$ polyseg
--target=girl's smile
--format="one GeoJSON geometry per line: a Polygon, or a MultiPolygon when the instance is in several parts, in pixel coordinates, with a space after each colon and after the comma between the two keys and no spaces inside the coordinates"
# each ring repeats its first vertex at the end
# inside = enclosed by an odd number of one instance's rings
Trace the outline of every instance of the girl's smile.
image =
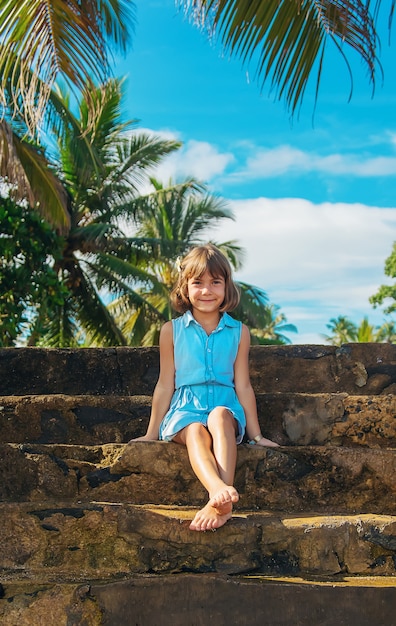
{"type": "Polygon", "coordinates": [[[188,279],[188,295],[192,308],[204,312],[212,312],[219,309],[223,303],[225,296],[225,280],[222,276],[214,277],[207,271],[201,276],[188,279]]]}

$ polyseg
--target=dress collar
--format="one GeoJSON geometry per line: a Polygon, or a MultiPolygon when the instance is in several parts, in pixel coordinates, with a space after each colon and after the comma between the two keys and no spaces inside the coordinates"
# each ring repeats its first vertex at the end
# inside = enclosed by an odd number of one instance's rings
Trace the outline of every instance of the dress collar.
{"type": "MultiPolygon", "coordinates": [[[[231,317],[228,313],[224,312],[221,316],[216,330],[220,330],[226,326],[231,327],[237,327],[239,323],[238,321],[231,317]]],[[[183,316],[184,324],[186,328],[190,323],[194,323],[200,326],[200,325],[195,319],[190,310],[188,310],[183,316]]]]}

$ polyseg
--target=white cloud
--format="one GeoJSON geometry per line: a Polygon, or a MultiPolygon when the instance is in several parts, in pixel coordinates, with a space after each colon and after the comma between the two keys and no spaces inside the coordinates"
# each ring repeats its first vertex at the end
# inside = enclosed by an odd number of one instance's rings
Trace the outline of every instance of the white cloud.
{"type": "Polygon", "coordinates": [[[352,154],[331,154],[323,156],[313,152],[307,152],[289,145],[283,145],[275,148],[258,148],[253,155],[247,158],[245,167],[232,173],[231,179],[235,182],[245,179],[269,178],[282,176],[288,173],[315,173],[342,176],[371,177],[396,175],[396,158],[385,156],[368,157],[352,154]]]}
{"type": "MultiPolygon", "coordinates": [[[[171,178],[174,180],[192,176],[203,182],[210,182],[214,177],[222,175],[225,171],[228,165],[236,159],[232,153],[219,151],[217,147],[207,142],[193,140],[189,140],[178,150],[165,159],[156,169],[155,174],[161,181],[166,182],[171,178]]],[[[180,141],[180,136],[175,132],[168,130],[153,131],[149,129],[138,129],[138,131],[156,135],[164,139],[180,141]]]]}
{"type": "Polygon", "coordinates": [[[221,239],[236,239],[246,250],[245,263],[237,278],[256,285],[267,291],[271,301],[279,305],[287,317],[289,322],[297,325],[299,332],[298,336],[289,335],[294,343],[304,343],[309,335],[311,342],[324,343],[320,335],[326,333],[326,325],[331,318],[342,314],[350,316],[357,324],[367,315],[372,323],[380,324],[383,320],[383,313],[373,309],[368,300],[382,283],[387,282],[384,275],[384,259],[390,254],[395,237],[396,217],[396,208],[385,209],[357,204],[325,203],[316,205],[306,200],[295,198],[275,199],[260,198],[230,202],[236,216],[236,222],[225,222],[221,228],[221,239]]]}
{"type": "Polygon", "coordinates": [[[389,131],[387,134],[388,138],[389,138],[390,142],[395,149],[396,147],[396,132],[389,131]]]}
{"type": "MultiPolygon", "coordinates": [[[[271,301],[279,305],[290,323],[297,324],[299,335],[290,334],[293,343],[322,343],[330,319],[339,315],[347,315],[357,324],[367,315],[372,324],[381,324],[384,319],[383,311],[374,309],[368,301],[380,285],[389,281],[384,274],[384,264],[392,249],[396,231],[396,207],[382,208],[362,204],[330,203],[315,204],[303,198],[261,198],[229,201],[236,217],[236,222],[225,221],[215,233],[211,232],[208,237],[219,240],[235,239],[246,251],[243,269],[237,274],[237,278],[263,288],[268,294],[271,301]]],[[[244,179],[267,175],[280,176],[287,172],[330,172],[336,175],[370,176],[396,173],[396,160],[387,157],[361,158],[338,154],[320,156],[288,146],[280,146],[270,150],[261,149],[246,160],[248,167],[243,173],[244,179]]],[[[222,152],[207,142],[189,141],[159,167],[155,175],[163,181],[192,175],[201,180],[210,181],[223,174],[236,162],[234,156],[228,152],[222,152]]],[[[253,148],[247,144],[238,147],[238,151],[252,153],[253,148]]],[[[227,181],[238,175],[227,172],[227,181]]]]}
{"type": "MultiPolygon", "coordinates": [[[[308,174],[321,174],[335,176],[365,177],[396,176],[396,156],[377,156],[349,153],[336,153],[323,155],[308,151],[289,145],[281,145],[274,148],[267,148],[240,142],[233,148],[234,152],[222,151],[208,142],[189,140],[176,152],[170,155],[156,170],[156,176],[165,182],[171,179],[193,176],[208,183],[217,177],[221,178],[227,171],[227,183],[238,183],[242,181],[276,178],[289,174],[295,175],[308,174]]],[[[167,129],[156,131],[145,129],[138,129],[144,132],[155,134],[165,139],[181,140],[178,133],[167,129]]],[[[387,132],[387,144],[396,145],[396,133],[387,132]]]]}
{"type": "Polygon", "coordinates": [[[202,142],[191,140],[186,143],[181,149],[173,154],[162,164],[158,167],[158,173],[162,179],[176,178],[180,179],[188,176],[192,176],[204,182],[209,182],[216,176],[222,175],[229,164],[234,160],[234,156],[230,153],[222,153],[214,146],[207,142],[202,142]]]}

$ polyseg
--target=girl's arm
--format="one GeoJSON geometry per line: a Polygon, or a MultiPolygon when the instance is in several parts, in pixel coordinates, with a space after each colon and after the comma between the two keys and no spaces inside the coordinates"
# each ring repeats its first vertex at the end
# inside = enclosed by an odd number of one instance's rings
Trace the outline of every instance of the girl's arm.
{"type": "Polygon", "coordinates": [[[159,427],[162,420],[169,408],[171,399],[175,388],[175,373],[173,343],[173,331],[171,322],[166,322],[161,329],[159,342],[160,350],[160,373],[153,395],[150,419],[147,431],[145,435],[131,441],[153,441],[159,439],[159,427]]]}
{"type": "Polygon", "coordinates": [[[246,428],[248,439],[252,441],[256,440],[257,444],[263,446],[279,446],[274,442],[262,436],[257,413],[257,407],[255,395],[250,381],[249,366],[250,334],[247,327],[243,324],[241,338],[238,352],[234,367],[234,378],[236,393],[245,413],[246,419],[246,428]],[[262,438],[257,441],[260,436],[262,438]]]}

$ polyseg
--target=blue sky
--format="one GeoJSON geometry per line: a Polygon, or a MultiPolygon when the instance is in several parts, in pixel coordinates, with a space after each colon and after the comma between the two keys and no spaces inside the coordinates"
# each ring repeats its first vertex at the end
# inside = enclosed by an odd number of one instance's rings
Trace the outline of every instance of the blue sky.
{"type": "Polygon", "coordinates": [[[383,36],[381,60],[385,76],[383,84],[379,73],[374,98],[361,61],[349,53],[354,73],[353,98],[348,102],[350,86],[348,71],[340,55],[329,47],[318,101],[314,112],[314,80],[309,86],[300,112],[292,121],[283,103],[274,99],[266,84],[261,92],[254,78],[254,67],[243,67],[241,61],[223,54],[176,9],[174,0],[141,0],[136,2],[136,25],[132,47],[125,59],[117,59],[114,73],[126,77],[125,115],[129,118],[138,118],[140,128],[176,138],[183,142],[183,149],[164,163],[155,175],[165,181],[193,175],[207,183],[211,191],[227,199],[237,219],[225,222],[210,237],[219,241],[234,238],[245,250],[244,266],[235,277],[262,287],[298,329],[298,335],[290,334],[293,343],[322,343],[330,319],[345,314],[358,324],[366,315],[372,324],[381,324],[385,318],[382,309],[373,309],[368,300],[381,284],[389,282],[384,273],[384,263],[396,238],[396,96],[395,41],[389,48],[387,25],[389,4],[383,4],[379,28],[383,36]]]}

